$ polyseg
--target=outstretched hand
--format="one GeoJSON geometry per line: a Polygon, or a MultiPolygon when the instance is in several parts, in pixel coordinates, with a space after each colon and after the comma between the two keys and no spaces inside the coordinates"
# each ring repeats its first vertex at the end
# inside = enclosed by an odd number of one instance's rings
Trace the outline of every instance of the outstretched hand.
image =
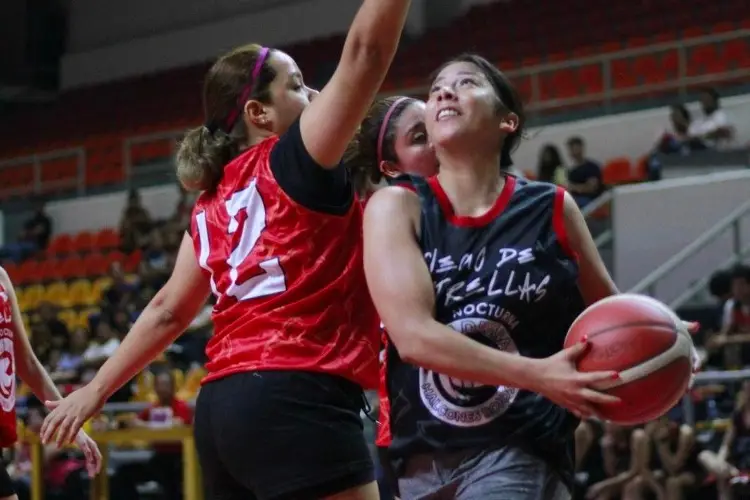
{"type": "Polygon", "coordinates": [[[40,434],[43,443],[47,444],[53,442],[59,447],[74,442],[85,422],[101,410],[103,403],[89,385],[75,391],[63,399],[55,401],[46,401],[45,405],[50,411],[43,423],[40,434]]]}

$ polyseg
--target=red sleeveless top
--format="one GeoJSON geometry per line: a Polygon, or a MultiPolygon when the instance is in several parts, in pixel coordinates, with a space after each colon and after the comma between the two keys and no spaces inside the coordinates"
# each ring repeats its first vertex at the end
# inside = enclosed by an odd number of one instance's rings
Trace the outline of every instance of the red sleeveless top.
{"type": "Polygon", "coordinates": [[[0,283],[0,447],[8,447],[14,444],[17,438],[15,403],[16,389],[16,383],[14,353],[14,341],[15,333],[12,321],[12,310],[10,298],[5,288],[0,283]]]}

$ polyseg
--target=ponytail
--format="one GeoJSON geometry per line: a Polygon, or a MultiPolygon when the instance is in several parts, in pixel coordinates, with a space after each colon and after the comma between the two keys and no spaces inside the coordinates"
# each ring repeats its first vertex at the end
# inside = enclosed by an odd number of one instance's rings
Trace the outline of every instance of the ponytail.
{"type": "Polygon", "coordinates": [[[217,131],[212,134],[204,125],[188,131],[179,146],[176,156],[177,177],[185,189],[189,191],[210,191],[216,188],[222,177],[224,166],[228,163],[238,154],[240,147],[237,139],[221,131],[217,131]]]}

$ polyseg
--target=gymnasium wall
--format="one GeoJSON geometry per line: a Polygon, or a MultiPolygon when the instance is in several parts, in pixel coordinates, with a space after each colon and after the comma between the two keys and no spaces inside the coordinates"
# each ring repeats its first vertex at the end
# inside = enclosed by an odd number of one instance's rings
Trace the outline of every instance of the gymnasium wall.
{"type": "MultiPolygon", "coordinates": [[[[361,2],[357,0],[147,0],[75,0],[71,5],[67,54],[63,57],[61,72],[62,88],[69,88],[123,78],[206,61],[235,46],[251,42],[277,46],[345,32],[361,2]]],[[[407,33],[414,35],[424,32],[430,18],[439,19],[456,16],[472,5],[488,3],[496,0],[414,0],[407,24],[407,33]]]]}

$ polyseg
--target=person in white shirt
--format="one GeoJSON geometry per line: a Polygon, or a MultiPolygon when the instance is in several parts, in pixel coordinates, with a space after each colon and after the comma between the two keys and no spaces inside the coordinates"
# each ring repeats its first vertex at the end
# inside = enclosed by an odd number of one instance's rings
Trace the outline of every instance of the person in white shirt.
{"type": "Polygon", "coordinates": [[[729,121],[726,112],[720,107],[720,97],[714,88],[707,88],[701,91],[700,100],[703,112],[703,116],[693,121],[688,130],[688,134],[691,138],[700,139],[710,147],[719,148],[727,146],[732,140],[734,133],[734,128],[729,121]]]}

